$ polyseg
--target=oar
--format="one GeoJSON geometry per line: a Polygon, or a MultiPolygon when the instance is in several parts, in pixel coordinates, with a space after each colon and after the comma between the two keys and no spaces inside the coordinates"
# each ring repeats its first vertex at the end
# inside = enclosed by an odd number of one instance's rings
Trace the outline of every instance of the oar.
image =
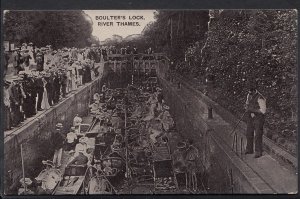
{"type": "Polygon", "coordinates": [[[21,146],[21,156],[22,166],[23,180],[24,185],[25,193],[27,192],[27,186],[25,182],[25,174],[24,163],[23,150],[22,143],[21,146]]]}

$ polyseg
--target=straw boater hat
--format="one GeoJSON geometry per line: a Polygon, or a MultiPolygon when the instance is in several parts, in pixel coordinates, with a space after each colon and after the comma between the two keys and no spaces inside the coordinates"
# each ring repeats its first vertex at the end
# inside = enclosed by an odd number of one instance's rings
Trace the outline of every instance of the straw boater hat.
{"type": "Polygon", "coordinates": [[[47,161],[43,160],[42,162],[44,165],[48,165],[49,166],[54,167],[54,165],[52,161],[48,160],[47,161]]]}
{"type": "Polygon", "coordinates": [[[89,140],[89,138],[87,137],[81,137],[79,140],[80,143],[87,143],[89,140]]]}
{"type": "Polygon", "coordinates": [[[19,182],[24,186],[24,184],[28,186],[30,186],[32,184],[32,180],[29,178],[25,178],[25,183],[23,178],[21,178],[19,182]]]}
{"type": "Polygon", "coordinates": [[[115,133],[117,134],[121,134],[121,129],[117,128],[119,129],[116,129],[115,133]]]}
{"type": "Polygon", "coordinates": [[[56,126],[58,128],[62,128],[63,127],[62,123],[57,123],[56,126]]]}
{"type": "Polygon", "coordinates": [[[95,93],[93,97],[95,99],[93,100],[98,100],[100,96],[99,95],[98,93],[95,93]]]}
{"type": "Polygon", "coordinates": [[[184,142],[179,142],[177,145],[177,146],[178,149],[182,149],[186,147],[186,143],[184,142]]]}
{"type": "Polygon", "coordinates": [[[163,109],[168,110],[170,109],[170,107],[166,105],[163,105],[163,109]]]}

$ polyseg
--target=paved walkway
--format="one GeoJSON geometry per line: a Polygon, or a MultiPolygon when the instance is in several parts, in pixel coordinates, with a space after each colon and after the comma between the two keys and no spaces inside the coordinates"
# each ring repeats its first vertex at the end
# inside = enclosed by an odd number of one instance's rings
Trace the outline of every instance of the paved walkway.
{"type": "MultiPolygon", "coordinates": [[[[68,99],[69,98],[74,94],[81,90],[82,89],[87,85],[91,83],[86,83],[88,84],[82,85],[75,90],[68,93],[66,98],[61,98],[58,104],[55,105],[51,107],[47,110],[37,111],[36,115],[33,116],[29,118],[27,118],[17,126],[12,128],[11,130],[4,131],[4,138],[13,133],[19,130],[24,127],[28,124],[33,121],[40,116],[44,114],[48,111],[49,111],[53,108],[57,106],[68,99]]],[[[100,63],[99,74],[99,78],[101,78],[103,74],[104,64],[105,63],[100,63]]],[[[6,78],[8,79],[12,76],[8,76],[6,78]]]]}
{"type": "MultiPolygon", "coordinates": [[[[241,128],[237,128],[237,147],[233,147],[238,150],[234,150],[241,160],[245,163],[267,184],[274,190],[274,193],[298,193],[298,181],[297,183],[298,176],[297,172],[293,169],[287,166],[287,164],[283,164],[273,158],[268,154],[264,153],[262,157],[256,159],[251,155],[241,155],[245,150],[246,138],[241,128]],[[243,138],[243,143],[241,147],[241,141],[243,138]]],[[[186,103],[188,103],[191,109],[189,110],[199,110],[199,113],[191,113],[197,115],[203,118],[207,123],[230,148],[232,148],[233,136],[234,135],[230,135],[233,127],[228,123],[219,115],[214,111],[213,112],[214,119],[208,120],[207,117],[207,113],[205,109],[202,113],[200,108],[196,105],[199,99],[190,89],[186,89],[184,86],[179,90],[177,89],[178,93],[186,103]]],[[[178,84],[169,84],[176,90],[178,84]]]]}

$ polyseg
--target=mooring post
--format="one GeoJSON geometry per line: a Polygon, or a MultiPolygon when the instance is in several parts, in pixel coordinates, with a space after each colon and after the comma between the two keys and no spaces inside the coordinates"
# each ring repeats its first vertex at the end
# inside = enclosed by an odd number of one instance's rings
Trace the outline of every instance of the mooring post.
{"type": "Polygon", "coordinates": [[[208,119],[213,119],[213,116],[212,107],[209,106],[208,109],[208,119]]]}

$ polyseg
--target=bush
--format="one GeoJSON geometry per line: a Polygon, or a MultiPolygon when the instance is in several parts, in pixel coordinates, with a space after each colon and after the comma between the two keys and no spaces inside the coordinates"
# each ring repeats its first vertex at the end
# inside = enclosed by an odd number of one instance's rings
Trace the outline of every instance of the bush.
{"type": "MultiPolygon", "coordinates": [[[[274,134],[278,134],[282,138],[295,141],[297,124],[296,72],[297,60],[296,62],[297,36],[297,14],[296,10],[257,10],[238,11],[227,10],[220,13],[218,17],[210,21],[210,26],[208,31],[205,45],[200,45],[196,44],[186,51],[188,58],[193,60],[198,67],[199,74],[206,72],[210,72],[214,74],[216,81],[216,90],[220,94],[216,98],[217,102],[232,112],[239,116],[244,111],[243,107],[246,100],[247,91],[246,86],[248,81],[255,80],[258,82],[259,90],[267,99],[267,106],[266,125],[274,134]]],[[[182,74],[187,67],[181,66],[178,68],[182,74]]],[[[276,139],[282,141],[282,139],[276,139]]]]}

